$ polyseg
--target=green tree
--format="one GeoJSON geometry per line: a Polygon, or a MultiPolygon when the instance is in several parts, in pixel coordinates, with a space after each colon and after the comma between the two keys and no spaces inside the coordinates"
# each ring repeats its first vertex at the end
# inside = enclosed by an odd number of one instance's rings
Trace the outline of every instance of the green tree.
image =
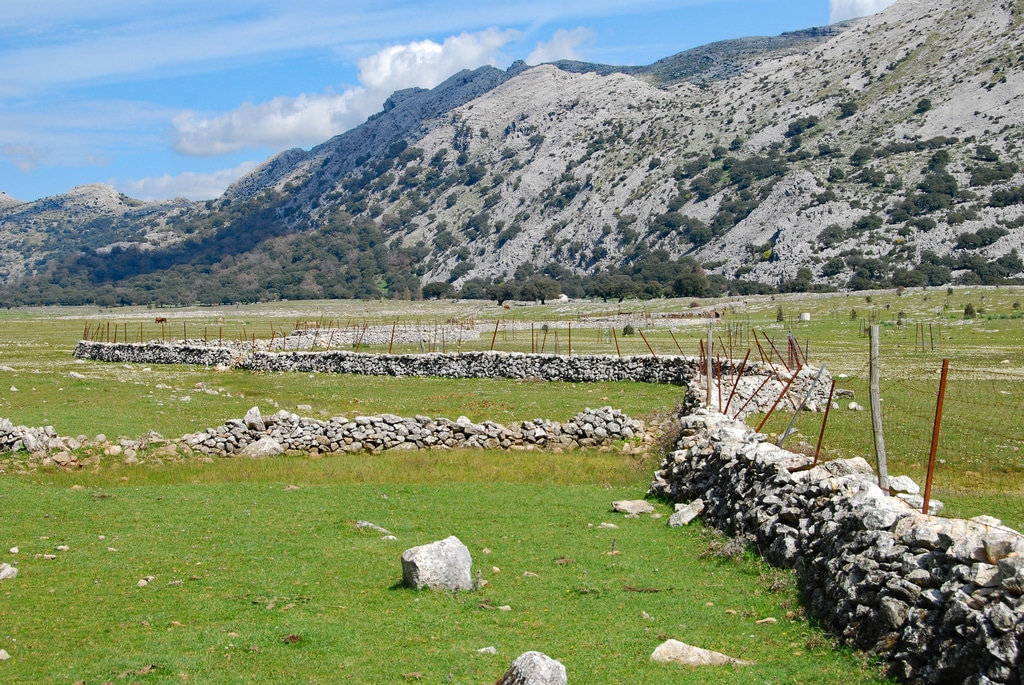
{"type": "Polygon", "coordinates": [[[520,297],[527,300],[532,300],[539,301],[542,305],[546,303],[546,300],[556,298],[562,293],[558,282],[551,278],[546,276],[536,276],[531,278],[524,284],[520,292],[520,297]]]}
{"type": "Polygon", "coordinates": [[[444,282],[431,282],[422,287],[422,295],[424,299],[439,299],[448,297],[454,294],[454,288],[450,283],[444,282]]]}

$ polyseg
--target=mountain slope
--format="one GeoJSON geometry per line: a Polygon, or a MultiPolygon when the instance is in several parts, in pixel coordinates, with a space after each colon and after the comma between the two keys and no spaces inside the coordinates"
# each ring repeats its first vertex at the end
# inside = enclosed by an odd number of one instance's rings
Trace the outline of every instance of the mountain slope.
{"type": "MultiPolygon", "coordinates": [[[[571,63],[462,72],[432,91],[401,91],[368,123],[312,149],[283,152],[232,186],[220,201],[183,208],[173,224],[191,232],[172,257],[150,259],[139,272],[105,267],[98,255],[70,259],[15,287],[13,301],[31,301],[56,283],[92,284],[129,298],[165,264],[189,285],[182,298],[414,296],[426,282],[448,282],[476,294],[508,280],[520,286],[544,273],[574,293],[706,294],[726,289],[742,292],[767,286],[790,289],[995,282],[1024,275],[1018,252],[1024,245],[1022,146],[1024,142],[1024,2],[901,0],[879,15],[825,29],[704,46],[642,68],[571,63]],[[242,250],[227,249],[230,239],[253,234],[242,250]],[[675,282],[687,273],[697,273],[699,288],[675,282]]],[[[18,206],[0,211],[0,228],[14,224],[18,206]]]]}

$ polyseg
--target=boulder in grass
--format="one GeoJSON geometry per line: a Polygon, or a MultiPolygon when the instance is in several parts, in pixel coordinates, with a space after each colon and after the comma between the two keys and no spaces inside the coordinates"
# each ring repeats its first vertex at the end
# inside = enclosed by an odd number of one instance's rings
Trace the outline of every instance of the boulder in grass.
{"type": "Polygon", "coordinates": [[[468,591],[473,589],[473,582],[471,576],[472,559],[468,548],[454,535],[443,540],[409,549],[402,554],[403,580],[406,585],[417,590],[427,587],[435,590],[468,591]]]}
{"type": "Polygon", "coordinates": [[[18,569],[6,563],[0,563],[0,580],[12,579],[16,577],[18,572],[18,569]]]}
{"type": "Polygon", "coordinates": [[[281,455],[284,453],[284,449],[278,441],[270,437],[264,437],[257,441],[245,446],[238,454],[243,457],[254,458],[263,458],[281,455]]]}
{"type": "Polygon", "coordinates": [[[749,665],[749,663],[721,653],[697,647],[675,640],[670,639],[658,646],[650,657],[651,661],[663,663],[674,663],[693,667],[706,666],[741,665],[749,665]]]}
{"type": "Polygon", "coordinates": [[[559,662],[539,652],[530,651],[523,654],[516,659],[505,674],[494,685],[567,685],[567,676],[565,667],[559,662]]]}

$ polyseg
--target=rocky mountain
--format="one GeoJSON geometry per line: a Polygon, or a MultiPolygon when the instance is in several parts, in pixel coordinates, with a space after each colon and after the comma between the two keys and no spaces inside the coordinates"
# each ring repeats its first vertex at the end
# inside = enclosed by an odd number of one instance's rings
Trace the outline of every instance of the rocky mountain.
{"type": "Polygon", "coordinates": [[[60,289],[94,287],[121,302],[159,282],[189,284],[181,294],[186,301],[286,297],[415,297],[426,283],[439,295],[449,285],[472,295],[544,278],[575,294],[709,294],[725,291],[933,285],[956,281],[995,283],[1024,276],[1019,251],[1024,241],[1024,30],[1024,3],[1019,0],[901,0],[875,16],[823,29],[712,44],[639,68],[570,63],[461,72],[433,90],[400,91],[368,122],[313,149],[284,151],[234,184],[219,201],[145,206],[97,188],[30,204],[0,205],[0,236],[12,236],[1,254],[8,282],[0,301],[29,302],[60,289]],[[97,221],[109,231],[72,233],[97,221]],[[103,197],[93,208],[71,197],[103,197]]]}

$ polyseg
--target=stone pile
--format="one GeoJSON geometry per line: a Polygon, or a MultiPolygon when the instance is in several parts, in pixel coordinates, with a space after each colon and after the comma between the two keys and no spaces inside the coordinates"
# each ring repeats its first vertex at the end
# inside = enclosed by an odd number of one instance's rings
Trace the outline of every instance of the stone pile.
{"type": "Polygon", "coordinates": [[[703,501],[702,517],[708,523],[755,545],[772,564],[795,568],[813,613],[849,644],[878,654],[888,661],[892,675],[911,683],[1021,683],[1024,648],[1024,536],[988,517],[959,521],[920,514],[903,499],[882,491],[863,459],[839,460],[810,468],[810,459],[777,448],[742,423],[702,410],[682,418],[682,435],[675,451],[667,456],[650,489],[650,494],[676,502],[703,501]]]}
{"type": "Polygon", "coordinates": [[[269,440],[277,443],[283,449],[310,453],[377,452],[385,450],[475,448],[516,450],[538,448],[571,450],[583,447],[597,447],[625,440],[646,439],[645,424],[613,408],[587,409],[565,423],[536,419],[507,427],[491,421],[476,424],[465,417],[454,420],[421,416],[406,419],[389,413],[378,416],[337,417],[324,421],[283,411],[264,417],[255,406],[241,419],[231,419],[222,426],[182,437],[182,442],[193,450],[216,456],[244,455],[249,446],[269,440]]]}
{"type": "Polygon", "coordinates": [[[0,452],[24,450],[29,452],[48,451],[52,449],[65,449],[64,441],[57,434],[52,426],[38,427],[17,426],[7,419],[0,417],[0,452]]]}
{"type": "MultiPolygon", "coordinates": [[[[4,418],[0,418],[0,454],[24,451],[29,454],[28,460],[17,460],[18,470],[32,469],[42,466],[56,466],[66,468],[77,468],[100,465],[100,453],[108,457],[116,457],[128,464],[140,463],[137,457],[143,450],[150,449],[148,455],[153,463],[162,463],[162,459],[177,455],[174,443],[153,430],[138,439],[121,438],[109,439],[104,435],[98,435],[93,438],[82,435],[71,437],[59,435],[52,426],[40,427],[19,426],[4,418]]],[[[0,472],[12,464],[12,460],[6,459],[0,462],[0,472]]]]}

